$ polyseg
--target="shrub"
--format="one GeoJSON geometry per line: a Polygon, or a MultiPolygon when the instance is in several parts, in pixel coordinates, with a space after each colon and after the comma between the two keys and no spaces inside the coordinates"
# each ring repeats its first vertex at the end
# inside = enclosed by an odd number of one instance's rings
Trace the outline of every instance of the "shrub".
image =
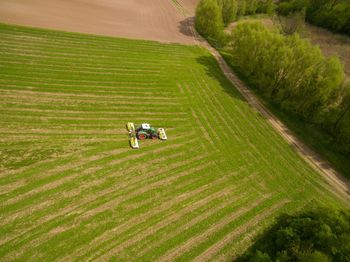
{"type": "Polygon", "coordinates": [[[196,29],[202,36],[206,37],[210,37],[216,39],[220,38],[223,30],[223,21],[222,16],[221,9],[217,1],[218,0],[201,0],[196,9],[196,16],[195,25],[196,29]]]}
{"type": "Polygon", "coordinates": [[[240,261],[311,261],[320,262],[337,261],[341,262],[350,261],[350,214],[349,210],[345,210],[339,211],[331,209],[315,209],[295,215],[283,215],[279,217],[276,224],[270,229],[263,233],[263,234],[249,251],[238,260],[240,261]]]}

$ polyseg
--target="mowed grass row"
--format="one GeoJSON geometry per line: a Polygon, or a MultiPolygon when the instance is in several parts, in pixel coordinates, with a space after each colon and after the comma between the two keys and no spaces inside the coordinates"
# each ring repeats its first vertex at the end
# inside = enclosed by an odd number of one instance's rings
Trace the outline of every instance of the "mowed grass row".
{"type": "Polygon", "coordinates": [[[0,25],[0,142],[0,260],[45,261],[72,259],[88,260],[105,259],[145,261],[158,260],[229,260],[243,251],[251,242],[251,238],[272,222],[274,217],[283,212],[293,212],[308,205],[319,204],[342,207],[343,203],[334,193],[332,188],[310,167],[298,155],[269,125],[266,120],[249,107],[232,85],[224,77],[214,59],[207,51],[198,47],[59,32],[6,25],[0,25]],[[147,122],[167,129],[168,141],[141,141],[139,150],[130,150],[125,125],[128,120],[137,123],[147,122]]]}

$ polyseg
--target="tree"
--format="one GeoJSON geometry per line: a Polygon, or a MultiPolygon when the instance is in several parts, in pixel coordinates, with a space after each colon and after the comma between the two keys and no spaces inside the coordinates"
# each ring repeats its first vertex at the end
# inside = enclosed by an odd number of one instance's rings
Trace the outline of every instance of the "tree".
{"type": "Polygon", "coordinates": [[[314,46],[307,40],[301,38],[296,34],[287,37],[282,35],[275,31],[271,31],[258,22],[245,22],[237,24],[232,33],[232,39],[229,49],[233,59],[234,64],[251,84],[257,88],[272,101],[281,107],[284,111],[294,115],[306,121],[321,125],[325,124],[324,112],[328,110],[334,103],[332,100],[344,81],[344,74],[343,67],[338,58],[333,57],[329,58],[324,57],[321,51],[318,47],[314,46]]]}
{"type": "Polygon", "coordinates": [[[246,14],[251,15],[255,14],[258,7],[258,3],[257,0],[246,0],[246,14]]]}
{"type": "Polygon", "coordinates": [[[221,10],[218,4],[217,0],[201,0],[196,9],[196,15],[195,26],[197,31],[206,38],[211,37],[209,38],[220,39],[223,31],[223,22],[221,10]]]}
{"type": "Polygon", "coordinates": [[[222,16],[224,24],[227,25],[236,19],[237,13],[238,5],[236,0],[218,0],[219,5],[221,6],[222,12],[222,16]]]}
{"type": "Polygon", "coordinates": [[[277,12],[281,15],[286,16],[291,13],[298,12],[304,9],[306,10],[306,17],[307,21],[316,25],[324,27],[332,31],[337,32],[348,34],[350,35],[350,1],[346,0],[281,0],[278,5],[277,12]]]}
{"type": "Polygon", "coordinates": [[[305,10],[301,10],[293,13],[291,13],[285,16],[280,15],[276,16],[278,17],[279,24],[283,33],[287,35],[290,35],[295,33],[299,33],[304,29],[305,23],[305,10]]]}
{"type": "Polygon", "coordinates": [[[311,261],[320,262],[337,261],[341,262],[349,261],[350,257],[350,210],[337,210],[331,209],[319,208],[294,215],[281,215],[277,220],[276,224],[261,235],[258,240],[249,251],[238,260],[240,261],[303,261],[307,262],[311,261]]]}
{"type": "Polygon", "coordinates": [[[271,16],[274,13],[276,6],[273,0],[261,0],[259,1],[258,2],[258,6],[256,12],[258,13],[262,13],[267,14],[271,16]]]}
{"type": "Polygon", "coordinates": [[[237,15],[239,17],[244,16],[246,13],[246,0],[238,0],[238,4],[237,15]]]}
{"type": "Polygon", "coordinates": [[[341,101],[330,111],[329,115],[331,124],[331,130],[334,135],[344,151],[350,151],[350,83],[346,84],[348,85],[344,85],[343,90],[342,89],[340,95],[337,99],[341,101]]]}

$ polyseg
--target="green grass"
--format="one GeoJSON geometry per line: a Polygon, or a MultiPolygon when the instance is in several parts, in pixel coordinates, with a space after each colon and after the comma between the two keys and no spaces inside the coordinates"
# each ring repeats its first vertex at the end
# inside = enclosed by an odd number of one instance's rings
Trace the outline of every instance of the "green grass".
{"type": "Polygon", "coordinates": [[[251,108],[222,74],[214,58],[205,50],[198,47],[59,32],[6,25],[0,26],[0,140],[0,260],[47,261],[70,258],[80,260],[105,259],[145,261],[154,260],[186,260],[199,258],[228,260],[244,251],[251,243],[250,238],[272,223],[273,219],[282,212],[293,212],[309,205],[343,206],[344,202],[335,196],[332,189],[274,130],[263,117],[251,108]],[[128,120],[137,123],[146,122],[167,129],[168,141],[141,141],[139,150],[129,149],[125,124],[128,120]]]}

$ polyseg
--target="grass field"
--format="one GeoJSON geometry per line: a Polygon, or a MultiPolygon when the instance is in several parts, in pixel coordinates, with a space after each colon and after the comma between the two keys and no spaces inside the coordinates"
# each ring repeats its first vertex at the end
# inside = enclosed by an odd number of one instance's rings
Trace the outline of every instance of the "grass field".
{"type": "Polygon", "coordinates": [[[319,204],[338,206],[343,205],[318,173],[312,170],[257,112],[251,109],[234,88],[224,77],[214,59],[206,50],[193,46],[169,45],[150,42],[101,37],[0,25],[0,140],[0,260],[45,261],[76,259],[84,260],[107,259],[144,261],[155,260],[228,260],[244,251],[257,233],[272,222],[274,217],[282,212],[293,212],[308,205],[319,204]],[[168,141],[141,141],[139,150],[129,149],[125,125],[126,121],[147,122],[167,129],[168,141]]]}

